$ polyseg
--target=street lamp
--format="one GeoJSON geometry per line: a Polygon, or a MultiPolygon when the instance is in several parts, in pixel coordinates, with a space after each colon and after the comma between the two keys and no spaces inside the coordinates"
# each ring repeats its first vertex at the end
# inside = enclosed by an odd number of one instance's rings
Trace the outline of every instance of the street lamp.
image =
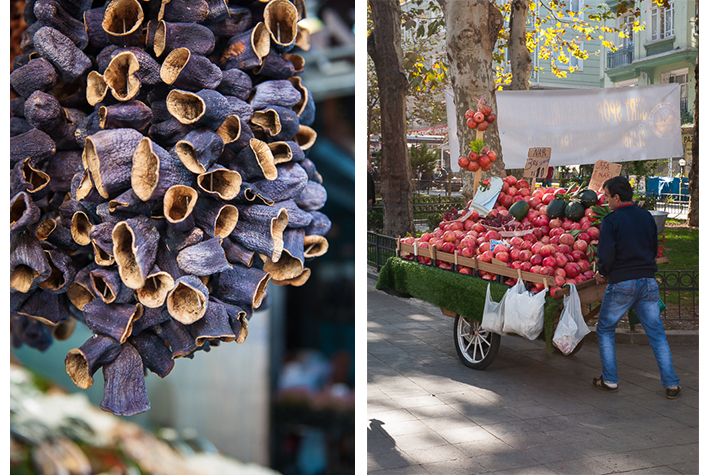
{"type": "Polygon", "coordinates": [[[686,160],[683,158],[681,158],[678,163],[681,169],[681,176],[684,177],[685,175],[685,171],[684,169],[686,165],[686,160]]]}

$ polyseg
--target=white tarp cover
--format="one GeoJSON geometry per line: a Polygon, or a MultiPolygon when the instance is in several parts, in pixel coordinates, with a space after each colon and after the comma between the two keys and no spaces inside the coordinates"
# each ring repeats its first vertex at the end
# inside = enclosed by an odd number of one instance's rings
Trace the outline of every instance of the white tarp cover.
{"type": "MultiPolygon", "coordinates": [[[[496,91],[497,119],[504,163],[507,169],[524,168],[529,147],[552,147],[550,166],[593,164],[599,159],[612,162],[659,159],[683,156],[680,114],[680,84],[662,84],[646,86],[615,88],[515,91],[496,91]]],[[[453,166],[460,155],[455,134],[456,123],[453,109],[453,93],[446,91],[447,109],[450,128],[450,140],[453,166]]]]}

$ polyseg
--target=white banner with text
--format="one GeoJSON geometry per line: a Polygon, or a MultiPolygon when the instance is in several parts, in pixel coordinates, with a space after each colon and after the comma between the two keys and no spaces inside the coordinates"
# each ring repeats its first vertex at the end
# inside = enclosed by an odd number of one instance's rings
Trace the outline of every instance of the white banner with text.
{"type": "MultiPolygon", "coordinates": [[[[680,84],[663,84],[659,85],[613,88],[521,91],[496,91],[497,119],[505,169],[525,168],[528,150],[533,147],[552,147],[551,166],[594,164],[598,159],[610,162],[662,159],[683,156],[680,113],[680,84]]],[[[459,152],[455,132],[456,125],[448,109],[452,163],[465,148],[459,152]]],[[[447,90],[447,109],[453,105],[453,94],[447,90]]]]}

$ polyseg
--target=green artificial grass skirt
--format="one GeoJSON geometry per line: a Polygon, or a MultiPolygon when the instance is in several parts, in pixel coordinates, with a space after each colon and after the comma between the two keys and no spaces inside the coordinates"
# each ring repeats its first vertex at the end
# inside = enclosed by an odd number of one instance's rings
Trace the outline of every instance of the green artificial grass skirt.
{"type": "MultiPolygon", "coordinates": [[[[499,302],[510,286],[472,276],[466,275],[400,258],[391,257],[380,272],[376,286],[377,290],[400,292],[454,312],[470,320],[481,321],[485,301],[486,289],[490,282],[492,299],[499,302]]],[[[544,329],[541,336],[546,342],[548,354],[553,352],[552,338],[554,333],[554,319],[562,305],[563,301],[547,295],[546,300],[544,318],[544,329]]]]}

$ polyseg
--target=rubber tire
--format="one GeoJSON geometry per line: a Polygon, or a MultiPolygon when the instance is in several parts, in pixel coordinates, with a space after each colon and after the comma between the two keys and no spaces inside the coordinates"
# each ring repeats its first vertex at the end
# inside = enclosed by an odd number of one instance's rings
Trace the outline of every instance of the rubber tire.
{"type": "MultiPolygon", "coordinates": [[[[462,338],[459,338],[459,325],[469,324],[464,318],[457,314],[454,323],[454,344],[458,357],[464,365],[472,369],[482,370],[488,367],[495,359],[499,349],[500,343],[500,335],[490,332],[481,332],[481,337],[490,343],[488,350],[484,357],[479,361],[473,361],[466,356],[461,346],[466,341],[462,338]]],[[[475,328],[481,324],[475,321],[470,323],[475,328]]]]}

